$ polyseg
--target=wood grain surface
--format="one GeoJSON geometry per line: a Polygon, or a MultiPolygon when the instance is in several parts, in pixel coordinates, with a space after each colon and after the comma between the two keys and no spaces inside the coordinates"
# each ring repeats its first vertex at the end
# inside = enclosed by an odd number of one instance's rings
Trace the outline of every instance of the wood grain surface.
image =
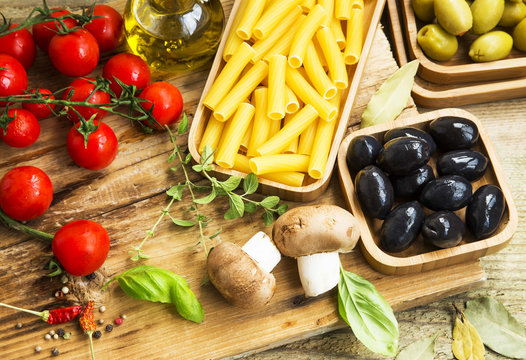
{"type": "MultiPolygon", "coordinates": [[[[206,358],[239,357],[243,352],[259,350],[258,344],[266,343],[271,346],[298,341],[245,357],[251,359],[380,359],[385,358],[373,354],[357,341],[348,328],[326,333],[344,325],[337,317],[333,293],[312,301],[292,303],[301,293],[293,260],[287,259],[276,268],[276,277],[279,281],[274,305],[265,315],[242,312],[228,306],[212,287],[199,287],[204,267],[204,255],[200,249],[188,250],[188,245],[199,240],[195,229],[181,230],[164,221],[145,249],[152,257],[150,264],[166,267],[185,276],[207,310],[205,323],[197,325],[182,321],[170,306],[141,302],[127,298],[118,288],[112,287],[102,300],[109,309],[103,314],[97,312],[97,317],[110,321],[124,312],[127,316],[124,324],[95,342],[98,359],[176,359],[200,358],[195,351],[206,347],[206,358]],[[276,333],[286,335],[287,328],[294,328],[295,334],[276,339],[276,333]]],[[[100,274],[110,276],[132,266],[127,251],[141,240],[145,231],[152,226],[167,201],[163,191],[183,179],[179,172],[171,173],[166,160],[171,147],[165,134],[145,135],[122,119],[110,116],[107,121],[120,139],[120,152],[115,162],[105,171],[89,172],[74,166],[64,149],[65,137],[70,125],[62,119],[47,119],[42,122],[43,132],[38,142],[29,149],[20,152],[1,144],[0,174],[20,164],[38,164],[51,176],[56,190],[53,205],[47,214],[29,225],[53,233],[65,222],[80,218],[94,219],[107,228],[112,238],[111,255],[100,274]]],[[[526,189],[522,180],[526,163],[526,151],[523,140],[526,129],[523,113],[526,109],[526,100],[518,100],[463,107],[481,119],[491,136],[510,184],[519,214],[519,227],[510,245],[497,254],[483,258],[481,262],[488,278],[478,290],[466,291],[483,274],[478,264],[468,264],[431,274],[425,284],[416,284],[417,278],[386,278],[372,271],[357,252],[342,259],[346,267],[368,277],[395,306],[400,327],[400,342],[402,347],[420,338],[441,332],[437,342],[437,359],[452,359],[450,343],[454,313],[451,303],[461,304],[468,299],[484,295],[496,296],[522,324],[526,324],[525,285],[526,236],[525,231],[526,189]],[[466,290],[463,294],[428,303],[452,294],[452,287],[454,292],[466,290]],[[451,286],[451,282],[462,285],[460,289],[451,286]],[[412,302],[403,301],[408,295],[412,302]],[[400,311],[414,306],[413,310],[400,311]]],[[[46,278],[44,269],[49,245],[1,228],[0,301],[39,310],[65,302],[52,296],[62,285],[59,280],[46,278]]],[[[43,337],[50,327],[31,316],[0,309],[0,353],[3,359],[49,358],[51,347],[57,346],[66,359],[89,359],[87,343],[73,323],[63,327],[74,333],[72,339],[46,342],[43,337]],[[34,345],[41,345],[44,349],[40,355],[33,355],[34,345]],[[14,329],[17,322],[22,324],[22,329],[14,329]]],[[[384,79],[397,68],[382,30],[378,31],[350,121],[351,126],[357,124],[368,100],[384,79]]],[[[242,243],[248,235],[262,229],[268,232],[257,215],[234,221],[224,221],[220,218],[228,206],[225,202],[220,202],[202,210],[214,219],[207,230],[212,233],[222,226],[222,239],[242,243]]],[[[207,69],[170,80],[184,92],[186,113],[193,114],[207,75],[207,69]]],[[[29,74],[33,82],[46,81],[55,89],[68,84],[69,79],[51,73],[49,61],[41,54],[29,74]]],[[[344,205],[337,181],[334,175],[328,190],[317,202],[344,205]]],[[[21,1],[19,8],[10,7],[2,0],[0,8],[6,15],[20,18],[35,1],[21,1]]],[[[182,213],[188,206],[188,202],[174,206],[173,213],[182,213]]],[[[96,288],[101,279],[97,278],[91,284],[96,288]]],[[[490,352],[489,358],[503,358],[490,352]]],[[[81,1],[70,2],[73,8],[81,1]]],[[[76,282],[79,287],[87,281],[76,282]]]]}

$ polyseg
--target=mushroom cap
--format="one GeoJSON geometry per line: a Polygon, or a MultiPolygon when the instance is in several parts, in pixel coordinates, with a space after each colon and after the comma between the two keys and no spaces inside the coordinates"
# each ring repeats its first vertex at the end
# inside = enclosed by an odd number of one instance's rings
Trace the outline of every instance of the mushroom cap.
{"type": "Polygon", "coordinates": [[[357,220],[350,212],[338,206],[332,205],[313,205],[294,208],[281,215],[274,224],[272,234],[273,240],[282,254],[291,257],[298,257],[326,252],[350,252],[355,246],[360,236],[360,232],[357,220]]]}
{"type": "Polygon", "coordinates": [[[229,242],[222,242],[209,253],[207,261],[207,269],[209,278],[212,283],[228,302],[235,306],[243,308],[259,308],[268,304],[275,292],[276,284],[274,276],[271,274],[262,270],[255,261],[251,258],[236,244],[229,242]]]}

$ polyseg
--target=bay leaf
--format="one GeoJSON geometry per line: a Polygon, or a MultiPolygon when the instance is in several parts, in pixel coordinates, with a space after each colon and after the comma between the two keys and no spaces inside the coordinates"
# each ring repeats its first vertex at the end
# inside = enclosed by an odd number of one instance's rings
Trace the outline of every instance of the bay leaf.
{"type": "Polygon", "coordinates": [[[402,111],[406,106],[409,100],[415,77],[419,64],[419,60],[413,60],[400,68],[384,82],[376,93],[372,97],[362,115],[361,128],[367,127],[395,120],[395,119],[402,111]]]}
{"type": "Polygon", "coordinates": [[[482,297],[478,299],[468,301],[464,313],[468,319],[478,331],[484,344],[496,352],[509,358],[526,359],[526,328],[517,321],[507,310],[502,303],[491,297],[482,297]]]}
{"type": "Polygon", "coordinates": [[[480,337],[473,325],[467,320],[463,313],[457,309],[457,314],[453,331],[452,351],[456,359],[461,360],[483,360],[485,351],[484,346],[480,337]]]}
{"type": "Polygon", "coordinates": [[[395,360],[433,360],[435,355],[435,343],[437,336],[438,338],[439,332],[434,335],[421,340],[416,341],[402,349],[397,356],[395,360]]]}

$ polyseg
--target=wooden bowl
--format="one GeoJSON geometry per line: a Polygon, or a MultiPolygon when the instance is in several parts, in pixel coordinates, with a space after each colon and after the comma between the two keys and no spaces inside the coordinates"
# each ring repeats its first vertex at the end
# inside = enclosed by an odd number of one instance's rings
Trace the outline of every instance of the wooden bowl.
{"type": "Polygon", "coordinates": [[[451,60],[443,62],[437,62],[427,57],[423,52],[417,42],[417,32],[426,24],[415,17],[410,0],[400,0],[404,19],[409,56],[420,61],[419,75],[425,80],[438,84],[454,84],[480,82],[496,80],[514,79],[526,76],[526,53],[513,49],[507,58],[501,60],[483,63],[476,63],[471,60],[468,54],[469,50],[471,44],[477,36],[467,33],[461,37],[457,37],[459,44],[458,50],[451,60]]]}
{"type": "MultiPolygon", "coordinates": [[[[362,129],[351,134],[343,140],[338,155],[338,163],[340,183],[347,203],[360,225],[361,235],[361,247],[365,258],[374,269],[383,273],[397,275],[421,272],[463,262],[473,261],[483,256],[494,253],[504,248],[511,239],[517,227],[518,217],[508,184],[488,134],[478,119],[470,113],[460,109],[443,109],[379,125],[362,129]],[[456,247],[441,249],[425,243],[420,235],[410,248],[400,253],[388,253],[382,250],[379,245],[379,237],[382,221],[364,216],[352,183],[354,179],[350,173],[346,160],[346,156],[349,145],[353,138],[360,135],[372,135],[381,141],[385,132],[396,127],[410,126],[425,130],[430,122],[438,117],[451,115],[469,119],[475,123],[479,130],[480,138],[474,149],[482,153],[489,158],[490,164],[483,177],[472,183],[473,192],[479,187],[486,184],[493,184],[500,187],[504,195],[507,207],[499,226],[495,233],[489,238],[477,241],[468,230],[462,242],[456,247]]],[[[434,166],[437,157],[436,153],[428,163],[436,170],[434,166]]],[[[465,208],[455,212],[464,220],[465,208]]],[[[426,214],[430,212],[425,208],[426,214]]]]}
{"type": "MultiPolygon", "coordinates": [[[[285,200],[303,202],[313,200],[322,194],[328,186],[336,159],[339,146],[347,129],[347,124],[359,85],[378,25],[386,0],[366,0],[364,6],[364,43],[361,57],[358,63],[347,68],[351,80],[342,100],[342,104],[340,108],[340,114],[336,120],[338,122],[323,178],[318,180],[307,177],[302,186],[298,187],[289,186],[272,181],[260,178],[258,192],[267,195],[276,195],[285,200]]],[[[208,121],[211,115],[211,111],[203,105],[203,100],[211,87],[213,82],[225,64],[222,57],[224,46],[234,18],[242,0],[236,0],[234,4],[208,78],[194,116],[189,134],[188,143],[190,153],[194,161],[199,162],[200,156],[197,150],[208,121]]],[[[212,172],[219,178],[223,179],[233,175],[246,176],[247,174],[215,165],[212,172]]]]}

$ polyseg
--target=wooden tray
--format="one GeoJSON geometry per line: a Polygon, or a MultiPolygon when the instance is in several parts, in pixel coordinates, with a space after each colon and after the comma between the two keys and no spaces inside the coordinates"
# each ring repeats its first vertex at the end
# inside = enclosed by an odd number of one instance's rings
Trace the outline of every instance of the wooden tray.
{"type": "MultiPolygon", "coordinates": [[[[438,108],[451,107],[482,103],[501,100],[518,98],[526,96],[526,77],[509,80],[478,82],[469,82],[450,85],[439,84],[425,80],[419,76],[416,76],[414,85],[412,91],[412,97],[416,104],[427,107],[434,108],[438,108]]],[[[398,0],[387,0],[391,34],[394,45],[394,52],[401,67],[408,62],[408,55],[407,44],[405,40],[404,29],[401,22],[401,7],[398,0]]]]}
{"type": "Polygon", "coordinates": [[[427,57],[423,52],[417,42],[417,32],[426,24],[415,17],[410,0],[399,0],[404,20],[405,30],[405,35],[408,46],[410,59],[419,59],[420,65],[418,73],[422,79],[438,84],[458,84],[497,80],[513,79],[526,76],[526,53],[513,49],[507,58],[497,61],[482,63],[476,63],[471,60],[468,54],[471,43],[478,37],[469,33],[457,38],[459,43],[459,47],[457,52],[452,59],[444,62],[435,61],[427,57]]]}
{"type": "MultiPolygon", "coordinates": [[[[353,213],[358,218],[361,228],[361,245],[364,255],[373,268],[383,273],[398,275],[425,271],[463,262],[472,261],[489,254],[495,253],[505,247],[516,230],[518,222],[518,217],[511,193],[495,150],[486,131],[479,120],[473,115],[461,109],[443,109],[359,130],[346,137],[342,143],[338,156],[338,164],[341,187],[347,202],[353,213]],[[490,165],[482,178],[472,183],[474,193],[478,187],[487,184],[493,184],[501,188],[505,198],[507,206],[499,227],[492,237],[482,240],[476,240],[468,231],[462,243],[456,247],[445,249],[439,249],[424,242],[421,236],[406,250],[397,254],[384,252],[378,244],[382,221],[365,216],[360,206],[346,161],[346,156],[349,145],[353,138],[360,135],[371,135],[382,141],[384,133],[395,127],[411,126],[425,130],[430,121],[442,116],[456,116],[472,120],[478,128],[480,136],[478,143],[474,148],[488,157],[490,161],[490,165]]],[[[464,220],[465,208],[455,212],[464,220]]],[[[436,153],[429,162],[433,167],[437,157],[436,153]]]]}
{"type": "MultiPolygon", "coordinates": [[[[304,185],[300,187],[289,186],[265,179],[259,179],[260,185],[258,192],[268,195],[277,195],[286,200],[303,202],[313,200],[322,194],[328,185],[336,159],[338,148],[345,133],[348,121],[369,52],[371,48],[381,15],[385,4],[385,0],[370,0],[365,2],[364,9],[364,30],[365,38],[361,57],[358,63],[348,68],[349,76],[352,80],[343,96],[340,116],[335,120],[339,122],[336,129],[325,172],[323,178],[318,180],[309,178],[304,181],[304,185]]],[[[196,111],[189,134],[188,146],[194,161],[199,162],[200,156],[197,149],[211,114],[210,110],[203,105],[203,100],[215,79],[225,64],[222,58],[223,49],[234,18],[241,0],[236,0],[232,9],[232,15],[229,20],[215,59],[196,111]]],[[[232,175],[245,176],[247,175],[237,171],[214,166],[214,173],[220,178],[225,178],[232,175]]]]}

